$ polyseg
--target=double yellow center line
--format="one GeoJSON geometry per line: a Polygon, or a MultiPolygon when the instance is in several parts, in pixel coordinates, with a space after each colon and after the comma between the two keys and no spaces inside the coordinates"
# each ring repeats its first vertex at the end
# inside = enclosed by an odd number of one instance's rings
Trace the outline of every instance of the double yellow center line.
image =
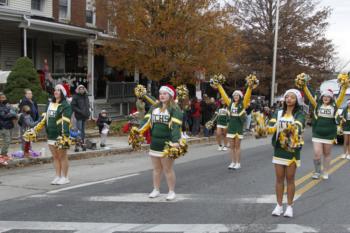
{"type": "MultiPolygon", "coordinates": [[[[305,193],[318,184],[322,181],[322,176],[321,178],[316,180],[312,180],[311,178],[313,174],[313,171],[312,171],[295,181],[295,185],[297,189],[295,194],[297,198],[298,197],[299,197],[305,193]],[[308,181],[305,185],[298,189],[297,187],[301,185],[307,181],[308,181]]],[[[329,170],[328,169],[328,174],[330,175],[339,169],[347,163],[349,161],[346,159],[342,159],[340,154],[336,158],[331,161],[331,166],[329,170]],[[341,161],[341,162],[338,161],[342,160],[341,161]]],[[[286,193],[286,188],[285,191],[286,193]]]]}

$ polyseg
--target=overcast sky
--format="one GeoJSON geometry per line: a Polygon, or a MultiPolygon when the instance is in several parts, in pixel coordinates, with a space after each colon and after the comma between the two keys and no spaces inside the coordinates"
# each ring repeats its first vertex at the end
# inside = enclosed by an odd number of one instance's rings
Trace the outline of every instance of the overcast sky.
{"type": "MultiPolygon", "coordinates": [[[[320,3],[323,6],[329,6],[333,9],[332,14],[329,20],[330,24],[327,33],[327,37],[332,39],[339,57],[339,63],[338,67],[342,67],[345,64],[350,60],[350,24],[350,0],[321,0],[320,3]]],[[[350,72],[350,64],[345,69],[350,72]]]]}

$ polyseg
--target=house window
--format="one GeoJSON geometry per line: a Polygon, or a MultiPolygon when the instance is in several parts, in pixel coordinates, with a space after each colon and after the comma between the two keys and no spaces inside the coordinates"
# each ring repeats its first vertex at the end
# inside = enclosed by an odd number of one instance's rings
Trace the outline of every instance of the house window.
{"type": "Polygon", "coordinates": [[[0,6],[7,6],[8,5],[7,0],[0,0],[0,6]]]}
{"type": "Polygon", "coordinates": [[[70,19],[70,0],[59,0],[59,19],[70,19]]]}
{"type": "Polygon", "coordinates": [[[32,10],[36,10],[40,11],[42,10],[42,6],[43,0],[31,0],[31,8],[32,10]]]}
{"type": "Polygon", "coordinates": [[[94,3],[95,5],[94,0],[87,0],[86,3],[86,23],[91,25],[95,25],[96,21],[96,14],[94,5],[94,3]]]}

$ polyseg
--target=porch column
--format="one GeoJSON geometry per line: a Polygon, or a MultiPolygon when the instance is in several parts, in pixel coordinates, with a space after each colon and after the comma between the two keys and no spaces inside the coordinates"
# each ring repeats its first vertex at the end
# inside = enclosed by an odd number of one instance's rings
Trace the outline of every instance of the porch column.
{"type": "Polygon", "coordinates": [[[96,40],[89,38],[91,39],[87,39],[87,58],[88,56],[87,62],[87,66],[88,88],[89,93],[90,105],[92,109],[92,116],[93,118],[95,114],[94,113],[94,41],[96,40]]]}
{"type": "Polygon", "coordinates": [[[23,31],[23,56],[26,57],[27,57],[27,30],[24,26],[23,31]]]}

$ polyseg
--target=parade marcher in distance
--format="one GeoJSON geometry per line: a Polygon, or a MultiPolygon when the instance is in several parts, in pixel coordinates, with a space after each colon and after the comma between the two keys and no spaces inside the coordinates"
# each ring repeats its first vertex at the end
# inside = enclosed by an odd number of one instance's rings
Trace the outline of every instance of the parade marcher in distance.
{"type": "Polygon", "coordinates": [[[350,160],[350,100],[347,100],[347,104],[345,108],[343,110],[341,116],[341,125],[343,133],[344,141],[344,153],[342,156],[342,158],[350,160]]]}

